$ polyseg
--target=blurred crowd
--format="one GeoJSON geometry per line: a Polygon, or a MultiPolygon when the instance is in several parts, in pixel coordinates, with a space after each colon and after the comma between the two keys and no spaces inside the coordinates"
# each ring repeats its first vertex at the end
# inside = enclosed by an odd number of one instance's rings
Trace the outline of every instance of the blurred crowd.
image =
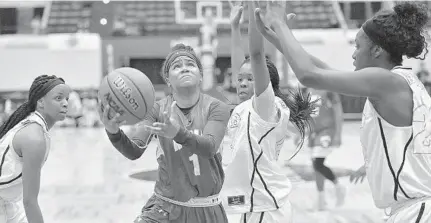
{"type": "MultiPolygon", "coordinates": [[[[101,124],[97,110],[98,99],[97,96],[97,90],[89,90],[85,91],[74,91],[70,94],[69,99],[69,104],[67,118],[63,121],[56,123],[56,126],[63,127],[72,127],[76,128],[81,127],[97,127],[101,126],[101,124]]],[[[8,117],[21,105],[25,102],[25,99],[10,99],[12,98],[5,99],[0,97],[0,124],[3,124],[8,117]]]]}

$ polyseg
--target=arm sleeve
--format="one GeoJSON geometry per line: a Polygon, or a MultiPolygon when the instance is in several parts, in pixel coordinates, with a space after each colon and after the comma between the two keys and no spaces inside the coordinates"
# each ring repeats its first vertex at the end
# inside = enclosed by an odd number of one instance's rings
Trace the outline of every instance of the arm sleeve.
{"type": "Polygon", "coordinates": [[[106,132],[110,141],[115,148],[128,159],[133,160],[138,159],[143,153],[147,147],[153,135],[144,128],[145,125],[150,125],[157,120],[157,116],[159,107],[156,103],[152,110],[146,117],[143,121],[139,123],[134,126],[132,131],[127,135],[121,130],[117,133],[113,134],[106,132]]]}
{"type": "Polygon", "coordinates": [[[182,127],[174,138],[175,141],[183,146],[190,148],[192,152],[203,157],[209,158],[213,158],[216,153],[217,153],[225,132],[226,126],[229,118],[230,110],[228,106],[225,103],[218,101],[211,103],[209,113],[208,122],[204,128],[203,135],[197,135],[189,131],[182,127]]]}

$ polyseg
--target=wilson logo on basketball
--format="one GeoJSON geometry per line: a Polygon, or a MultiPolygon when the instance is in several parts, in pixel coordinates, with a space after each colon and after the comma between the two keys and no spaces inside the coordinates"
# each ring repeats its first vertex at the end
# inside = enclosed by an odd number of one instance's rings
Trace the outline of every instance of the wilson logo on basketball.
{"type": "Polygon", "coordinates": [[[136,101],[135,98],[131,97],[131,95],[132,89],[126,85],[125,81],[120,77],[120,76],[116,78],[113,83],[115,86],[127,100],[133,110],[138,110],[140,106],[139,105],[136,101]]]}

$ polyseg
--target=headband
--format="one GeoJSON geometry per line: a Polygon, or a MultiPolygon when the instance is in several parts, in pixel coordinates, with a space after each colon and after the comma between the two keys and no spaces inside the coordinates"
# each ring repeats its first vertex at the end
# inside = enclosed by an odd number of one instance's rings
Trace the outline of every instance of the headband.
{"type": "Polygon", "coordinates": [[[202,73],[202,65],[199,59],[194,53],[187,51],[183,49],[179,49],[172,52],[167,56],[166,61],[164,65],[163,72],[164,70],[164,75],[167,75],[171,66],[172,62],[177,58],[181,56],[185,56],[195,61],[201,73],[202,73]]]}

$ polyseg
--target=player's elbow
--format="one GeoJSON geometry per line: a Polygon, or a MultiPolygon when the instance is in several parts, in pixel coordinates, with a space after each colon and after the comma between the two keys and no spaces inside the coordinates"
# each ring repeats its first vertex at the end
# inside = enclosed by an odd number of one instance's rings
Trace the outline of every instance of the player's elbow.
{"type": "Polygon", "coordinates": [[[140,153],[136,152],[137,153],[126,153],[128,154],[123,153],[124,156],[130,160],[134,161],[135,160],[139,159],[142,155],[144,153],[140,153]]]}
{"type": "Polygon", "coordinates": [[[305,69],[300,69],[298,73],[297,77],[299,82],[305,86],[307,87],[318,88],[319,80],[318,76],[315,70],[305,69]]]}
{"type": "Polygon", "coordinates": [[[28,208],[32,208],[38,206],[38,200],[37,196],[24,196],[23,200],[23,204],[26,209],[28,208]]]}

